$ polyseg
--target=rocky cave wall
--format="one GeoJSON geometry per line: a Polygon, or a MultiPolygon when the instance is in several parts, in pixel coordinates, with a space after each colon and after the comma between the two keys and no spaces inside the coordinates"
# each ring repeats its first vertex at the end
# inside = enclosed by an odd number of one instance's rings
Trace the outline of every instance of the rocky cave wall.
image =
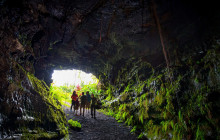
{"type": "Polygon", "coordinates": [[[219,135],[219,120],[215,113],[215,109],[219,110],[219,91],[219,26],[220,21],[218,8],[215,3],[199,3],[188,1],[177,1],[171,0],[167,1],[153,0],[114,0],[110,1],[104,0],[77,1],[65,0],[47,0],[43,1],[33,0],[28,1],[20,0],[15,2],[11,0],[0,0],[1,16],[0,37],[0,44],[1,50],[0,63],[1,78],[0,111],[1,137],[18,133],[23,133],[29,138],[28,134],[37,134],[33,137],[42,137],[46,135],[36,135],[52,132],[49,137],[60,137],[66,135],[65,118],[59,104],[51,96],[47,87],[51,82],[51,74],[54,69],[80,69],[87,72],[91,72],[100,78],[105,92],[102,97],[105,106],[113,116],[134,126],[136,132],[143,136],[149,137],[153,136],[164,137],[168,136],[194,138],[202,135],[213,138],[219,135]],[[162,47],[160,34],[162,36],[168,58],[169,68],[167,68],[162,47]],[[201,117],[201,122],[194,121],[201,117]],[[126,112],[123,115],[117,112],[126,112]],[[191,103],[191,106],[185,105],[191,103]],[[191,112],[199,112],[194,114],[191,112]]]}

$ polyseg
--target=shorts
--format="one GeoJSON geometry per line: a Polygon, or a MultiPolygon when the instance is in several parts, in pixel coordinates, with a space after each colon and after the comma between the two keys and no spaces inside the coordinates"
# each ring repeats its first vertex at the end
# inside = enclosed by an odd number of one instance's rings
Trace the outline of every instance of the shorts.
{"type": "Polygon", "coordinates": [[[86,107],[89,108],[90,108],[90,102],[87,101],[86,103],[86,107]]]}
{"type": "Polygon", "coordinates": [[[75,105],[74,108],[76,110],[78,110],[79,106],[77,105],[75,105]]]}
{"type": "Polygon", "coordinates": [[[72,100],[72,105],[75,106],[75,102],[76,101],[72,100]]]}
{"type": "Polygon", "coordinates": [[[81,107],[85,108],[86,103],[85,105],[85,103],[81,103],[81,107]]]}

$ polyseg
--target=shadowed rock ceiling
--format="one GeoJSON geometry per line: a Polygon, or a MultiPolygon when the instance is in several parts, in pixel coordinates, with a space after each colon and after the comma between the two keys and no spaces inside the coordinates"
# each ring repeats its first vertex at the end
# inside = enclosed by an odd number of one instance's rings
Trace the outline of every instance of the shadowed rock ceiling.
{"type": "MultiPolygon", "coordinates": [[[[33,61],[35,69],[35,74],[38,78],[46,80],[49,84],[52,69],[63,69],[74,68],[92,72],[97,75],[102,68],[107,64],[113,65],[120,60],[126,60],[130,58],[140,58],[145,61],[150,62],[153,66],[164,65],[165,61],[162,51],[161,42],[155,18],[154,7],[156,10],[156,14],[159,18],[165,45],[167,47],[179,46],[183,47],[199,43],[209,35],[200,33],[206,29],[211,34],[213,25],[206,21],[215,19],[213,13],[208,9],[204,11],[205,5],[200,2],[200,6],[190,1],[157,1],[153,2],[145,0],[123,0],[125,1],[115,0],[110,1],[104,0],[91,0],[87,1],[81,0],[72,1],[68,0],[41,1],[33,0],[28,2],[20,0],[15,2],[9,1],[1,1],[3,9],[1,16],[4,20],[2,23],[2,29],[8,32],[11,32],[13,40],[18,41],[27,48],[25,58],[27,60],[33,61]],[[8,10],[4,10],[4,6],[8,6],[8,10]]],[[[21,48],[19,51],[25,50],[21,48]]]]}

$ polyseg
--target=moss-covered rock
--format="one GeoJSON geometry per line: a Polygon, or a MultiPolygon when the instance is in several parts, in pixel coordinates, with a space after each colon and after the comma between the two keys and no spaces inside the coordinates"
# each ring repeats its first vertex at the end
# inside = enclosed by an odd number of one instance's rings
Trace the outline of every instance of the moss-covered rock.
{"type": "MultiPolygon", "coordinates": [[[[220,137],[219,132],[219,118],[216,113],[219,113],[219,90],[220,86],[219,75],[220,62],[219,45],[214,43],[212,48],[206,51],[204,55],[201,57],[194,56],[190,61],[184,62],[186,65],[170,68],[169,72],[167,69],[157,70],[152,70],[147,76],[145,72],[145,77],[141,79],[140,76],[141,75],[140,71],[147,68],[142,67],[141,63],[134,63],[130,69],[125,63],[123,68],[117,71],[119,75],[114,85],[124,85],[123,90],[117,91],[117,86],[109,86],[106,91],[106,101],[103,102],[107,112],[118,120],[124,121],[125,123],[134,127],[132,131],[140,134],[139,138],[147,137],[150,138],[180,139],[184,138],[191,139],[217,139],[220,137]],[[136,69],[136,75],[132,74],[135,66],[136,69]],[[126,69],[125,74],[120,72],[126,69]],[[134,75],[132,77],[128,77],[127,75],[134,75]]],[[[127,64],[131,67],[131,62],[127,64]]]]}
{"type": "Polygon", "coordinates": [[[3,133],[1,137],[6,137],[10,135],[21,134],[21,139],[58,139],[65,136],[68,132],[68,129],[66,127],[66,119],[63,111],[59,103],[51,94],[45,82],[38,79],[35,76],[24,70],[22,66],[15,62],[11,69],[15,73],[19,73],[20,77],[11,77],[11,82],[8,87],[7,96],[6,95],[8,101],[4,101],[5,97],[2,98],[3,102],[1,102],[1,110],[2,108],[1,117],[1,129],[3,133]]]}

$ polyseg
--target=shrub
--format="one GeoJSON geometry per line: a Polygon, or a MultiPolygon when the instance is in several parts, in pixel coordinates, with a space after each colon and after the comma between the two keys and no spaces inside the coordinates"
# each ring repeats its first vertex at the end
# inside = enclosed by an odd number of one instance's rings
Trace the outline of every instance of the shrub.
{"type": "Polygon", "coordinates": [[[81,129],[81,124],[77,121],[73,121],[71,118],[69,121],[68,119],[68,123],[72,128],[76,128],[81,129]]]}

